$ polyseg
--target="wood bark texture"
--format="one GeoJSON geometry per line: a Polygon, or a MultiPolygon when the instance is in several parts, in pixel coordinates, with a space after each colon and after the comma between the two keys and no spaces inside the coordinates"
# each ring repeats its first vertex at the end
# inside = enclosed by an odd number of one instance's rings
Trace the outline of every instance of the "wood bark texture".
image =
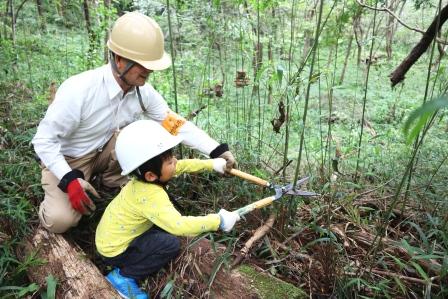
{"type": "Polygon", "coordinates": [[[446,5],[441,11],[434,19],[421,39],[418,43],[411,51],[408,55],[394,71],[390,75],[390,79],[392,87],[400,82],[405,79],[406,73],[428,48],[435,37],[437,33],[448,18],[448,5],[446,5]]]}
{"type": "Polygon", "coordinates": [[[57,279],[57,285],[56,298],[77,298],[81,299],[96,298],[121,298],[106,280],[91,260],[87,258],[81,248],[76,245],[69,243],[62,235],[51,233],[43,228],[38,227],[32,237],[25,242],[25,254],[29,255],[37,251],[36,257],[47,261],[43,265],[32,267],[26,271],[31,281],[37,283],[42,286],[45,285],[45,278],[51,274],[57,279]]]}
{"type": "Polygon", "coordinates": [[[233,268],[240,264],[242,261],[250,251],[250,250],[254,244],[256,242],[265,236],[271,229],[274,223],[276,218],[276,214],[271,214],[266,222],[256,230],[251,238],[245,243],[244,247],[240,250],[240,254],[235,258],[232,264],[232,268],[233,268]]]}

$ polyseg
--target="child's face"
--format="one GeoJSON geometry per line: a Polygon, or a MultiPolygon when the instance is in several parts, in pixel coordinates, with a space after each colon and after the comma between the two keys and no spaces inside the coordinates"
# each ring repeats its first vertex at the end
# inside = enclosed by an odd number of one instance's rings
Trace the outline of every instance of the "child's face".
{"type": "Polygon", "coordinates": [[[167,159],[163,161],[161,172],[161,176],[159,178],[160,181],[165,183],[166,182],[167,182],[174,176],[176,168],[177,160],[175,156],[172,156],[167,159]]]}

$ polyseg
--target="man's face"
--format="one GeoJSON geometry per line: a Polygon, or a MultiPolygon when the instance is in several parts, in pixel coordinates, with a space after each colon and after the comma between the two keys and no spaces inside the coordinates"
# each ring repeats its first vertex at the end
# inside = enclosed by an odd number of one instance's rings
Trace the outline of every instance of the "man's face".
{"type": "Polygon", "coordinates": [[[177,160],[175,156],[172,156],[167,159],[163,161],[161,172],[159,179],[161,182],[165,183],[167,182],[174,176],[176,168],[177,160]]]}
{"type": "Polygon", "coordinates": [[[131,85],[136,86],[143,86],[151,73],[153,72],[152,70],[148,70],[146,69],[142,66],[138,64],[134,64],[125,76],[126,81],[131,85]]]}
{"type": "MultiPolygon", "coordinates": [[[[135,63],[124,76],[126,83],[132,86],[143,86],[151,73],[154,71],[150,70],[149,70],[140,65],[136,63],[135,63]]],[[[129,60],[128,60],[124,58],[120,57],[118,62],[117,65],[120,72],[124,71],[129,60]]]]}

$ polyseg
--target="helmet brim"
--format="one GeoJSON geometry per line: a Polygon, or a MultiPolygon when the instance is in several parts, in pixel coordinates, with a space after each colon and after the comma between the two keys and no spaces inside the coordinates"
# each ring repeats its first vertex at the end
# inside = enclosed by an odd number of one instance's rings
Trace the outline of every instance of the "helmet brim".
{"type": "Polygon", "coordinates": [[[150,70],[157,71],[166,69],[170,67],[172,63],[170,55],[165,52],[164,53],[161,59],[151,61],[137,60],[133,60],[137,63],[141,65],[148,70],[150,70]]]}
{"type": "MultiPolygon", "coordinates": [[[[168,142],[167,141],[161,149],[160,147],[160,153],[162,153],[179,145],[183,140],[180,136],[172,136],[168,142]]],[[[121,175],[124,176],[129,174],[139,167],[141,165],[147,161],[153,158],[154,157],[151,157],[146,160],[136,161],[132,164],[135,164],[128,168],[130,169],[122,170],[121,175]]]]}

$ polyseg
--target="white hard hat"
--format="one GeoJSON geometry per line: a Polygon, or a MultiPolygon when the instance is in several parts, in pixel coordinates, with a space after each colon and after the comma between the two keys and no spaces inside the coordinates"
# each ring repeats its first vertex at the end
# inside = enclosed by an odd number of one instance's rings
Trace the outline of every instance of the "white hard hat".
{"type": "Polygon", "coordinates": [[[125,14],[117,19],[111,31],[107,44],[108,48],[114,53],[137,63],[150,70],[162,70],[168,68],[171,64],[171,58],[164,50],[164,36],[158,24],[151,18],[138,12],[134,11],[125,14]]]}
{"type": "Polygon", "coordinates": [[[147,161],[156,156],[178,145],[182,140],[180,137],[172,135],[167,131],[157,122],[150,120],[138,120],[125,127],[118,136],[116,141],[115,150],[118,161],[122,169],[122,175],[127,175],[147,161]]]}

